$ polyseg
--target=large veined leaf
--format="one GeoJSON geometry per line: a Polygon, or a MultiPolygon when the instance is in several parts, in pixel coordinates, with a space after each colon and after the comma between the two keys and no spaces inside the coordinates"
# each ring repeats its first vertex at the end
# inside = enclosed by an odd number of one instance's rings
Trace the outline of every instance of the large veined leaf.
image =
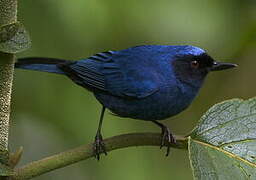
{"type": "Polygon", "coordinates": [[[199,179],[256,179],[256,97],[248,100],[234,99],[217,104],[208,110],[201,119],[198,125],[191,134],[189,140],[189,150],[191,165],[193,170],[194,178],[199,179]]]}

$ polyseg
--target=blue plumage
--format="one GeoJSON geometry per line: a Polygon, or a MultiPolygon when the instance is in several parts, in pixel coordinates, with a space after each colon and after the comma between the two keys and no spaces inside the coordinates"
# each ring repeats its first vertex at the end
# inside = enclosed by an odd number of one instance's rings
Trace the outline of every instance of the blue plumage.
{"type": "MultiPolygon", "coordinates": [[[[113,113],[123,117],[152,121],[162,128],[164,139],[167,138],[168,142],[175,142],[168,128],[156,121],[168,118],[177,114],[187,108],[196,96],[206,76],[210,71],[227,69],[237,66],[230,63],[222,63],[214,61],[205,51],[197,47],[191,46],[172,46],[150,45],[138,46],[118,51],[109,51],[96,54],[86,59],[75,61],[70,61],[47,58],[22,58],[14,65],[18,68],[35,70],[66,75],[77,84],[93,92],[98,101],[103,105],[103,109],[100,124],[100,128],[105,107],[111,110],[113,113]]],[[[104,152],[104,146],[99,127],[95,141],[95,148],[96,156],[98,159],[101,148],[104,152]]]]}

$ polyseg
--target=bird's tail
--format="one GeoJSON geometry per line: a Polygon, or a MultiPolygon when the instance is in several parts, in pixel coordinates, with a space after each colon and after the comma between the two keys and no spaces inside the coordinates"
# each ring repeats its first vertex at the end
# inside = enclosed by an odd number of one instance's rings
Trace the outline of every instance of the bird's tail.
{"type": "Polygon", "coordinates": [[[51,73],[64,74],[64,72],[60,69],[58,67],[59,64],[63,64],[67,62],[66,60],[57,59],[53,58],[32,57],[31,57],[27,58],[22,58],[18,59],[18,60],[15,64],[15,68],[25,69],[39,71],[47,72],[51,73]]]}

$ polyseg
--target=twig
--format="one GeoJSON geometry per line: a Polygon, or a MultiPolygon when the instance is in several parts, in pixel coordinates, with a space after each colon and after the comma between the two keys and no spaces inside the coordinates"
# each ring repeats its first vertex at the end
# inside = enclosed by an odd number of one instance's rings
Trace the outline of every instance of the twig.
{"type": "MultiPolygon", "coordinates": [[[[22,167],[15,170],[14,175],[11,179],[18,180],[23,180],[30,179],[33,177],[46,173],[55,169],[61,168],[80,161],[85,160],[94,156],[93,151],[93,144],[91,143],[74,149],[57,154],[37,161],[32,162],[22,167]]],[[[161,141],[161,135],[156,133],[134,133],[132,134],[125,134],[108,138],[104,140],[106,147],[107,151],[134,146],[159,146],[161,141]]],[[[178,143],[170,145],[174,148],[183,149],[187,149],[187,139],[183,137],[179,136],[175,136],[178,143]]]]}
{"type": "MultiPolygon", "coordinates": [[[[8,139],[9,127],[10,105],[11,95],[14,64],[14,54],[9,54],[1,52],[0,53],[0,151],[1,151],[0,155],[0,159],[1,163],[7,164],[8,162],[8,139]]],[[[4,26],[4,25],[16,22],[17,16],[17,0],[0,0],[0,26],[4,26]]]]}

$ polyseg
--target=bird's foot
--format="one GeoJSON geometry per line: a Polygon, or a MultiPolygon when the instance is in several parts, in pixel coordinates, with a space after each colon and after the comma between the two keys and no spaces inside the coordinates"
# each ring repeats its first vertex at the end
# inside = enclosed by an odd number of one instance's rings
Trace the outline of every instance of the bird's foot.
{"type": "Polygon", "coordinates": [[[172,134],[170,130],[167,126],[163,125],[161,126],[162,132],[162,138],[161,142],[160,149],[165,145],[165,141],[167,141],[167,145],[166,143],[167,149],[166,156],[168,156],[170,152],[171,143],[172,144],[176,144],[176,140],[172,134]]]}
{"type": "Polygon", "coordinates": [[[107,154],[104,142],[102,136],[100,132],[97,132],[96,137],[95,135],[94,148],[94,157],[98,160],[100,160],[100,153],[104,153],[106,156],[107,154]]]}

